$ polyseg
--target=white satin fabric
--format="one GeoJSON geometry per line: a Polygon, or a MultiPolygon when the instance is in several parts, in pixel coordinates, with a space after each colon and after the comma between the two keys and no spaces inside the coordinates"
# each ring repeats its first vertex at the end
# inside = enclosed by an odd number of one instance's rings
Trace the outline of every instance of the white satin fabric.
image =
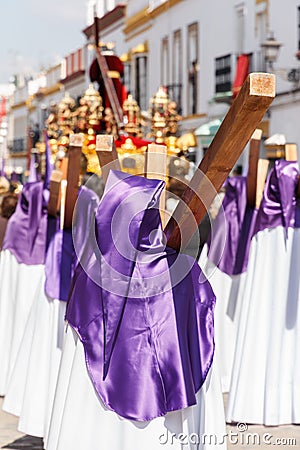
{"type": "Polygon", "coordinates": [[[197,405],[178,411],[173,412],[149,422],[135,422],[123,419],[105,408],[98,397],[86,369],[83,345],[71,327],[67,326],[65,341],[58,380],[49,433],[44,441],[45,450],[80,450],[109,448],[111,450],[178,450],[182,448],[189,450],[219,449],[226,449],[226,432],[223,403],[220,383],[217,368],[214,364],[204,385],[197,395],[197,405]],[[174,438],[176,433],[179,439],[174,438]]]}
{"type": "Polygon", "coordinates": [[[43,281],[36,293],[27,322],[14,367],[9,380],[7,392],[3,404],[3,410],[20,417],[18,426],[18,430],[33,436],[43,437],[49,425],[60,361],[64,326],[65,303],[47,298],[44,292],[44,276],[43,281]]]}
{"type": "Polygon", "coordinates": [[[232,378],[227,405],[227,422],[243,422],[273,426],[283,424],[300,423],[300,264],[300,229],[288,229],[288,240],[283,227],[261,230],[252,240],[242,308],[236,342],[236,348],[232,373],[232,378]]]}
{"type": "Polygon", "coordinates": [[[22,339],[29,314],[37,291],[43,282],[44,270],[44,265],[26,265],[18,262],[15,256],[8,250],[1,251],[0,266],[0,395],[2,396],[6,394],[8,384],[17,356],[22,339]]]}
{"type": "Polygon", "coordinates": [[[229,275],[218,269],[216,265],[209,260],[207,256],[207,246],[206,243],[199,257],[199,265],[209,281],[216,296],[216,303],[214,316],[216,352],[215,355],[218,361],[221,379],[222,389],[222,393],[228,393],[230,385],[233,361],[241,307],[243,301],[243,297],[246,273],[238,275],[229,275]]]}

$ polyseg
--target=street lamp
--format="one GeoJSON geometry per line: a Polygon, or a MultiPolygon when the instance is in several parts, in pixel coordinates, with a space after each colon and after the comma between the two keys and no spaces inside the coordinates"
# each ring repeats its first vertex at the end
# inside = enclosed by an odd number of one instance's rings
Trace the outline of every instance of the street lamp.
{"type": "Polygon", "coordinates": [[[277,60],[280,48],[283,44],[281,43],[274,38],[274,33],[272,32],[268,38],[263,42],[261,43],[261,47],[263,51],[265,61],[269,66],[272,71],[273,69],[273,63],[277,60]]]}

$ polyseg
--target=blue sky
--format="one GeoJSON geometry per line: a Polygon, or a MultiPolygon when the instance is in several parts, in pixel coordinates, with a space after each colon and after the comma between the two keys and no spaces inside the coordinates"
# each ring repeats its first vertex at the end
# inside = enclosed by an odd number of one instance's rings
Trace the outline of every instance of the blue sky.
{"type": "Polygon", "coordinates": [[[30,73],[39,71],[43,67],[48,67],[57,62],[64,56],[80,47],[85,41],[82,31],[86,25],[86,0],[0,0],[0,37],[1,41],[0,48],[0,83],[7,83],[12,75],[18,73],[30,73]]]}

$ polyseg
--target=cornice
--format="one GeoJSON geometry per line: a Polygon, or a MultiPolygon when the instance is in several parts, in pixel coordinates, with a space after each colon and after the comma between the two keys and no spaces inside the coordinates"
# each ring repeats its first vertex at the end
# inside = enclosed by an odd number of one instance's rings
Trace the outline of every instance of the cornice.
{"type": "Polygon", "coordinates": [[[83,76],[85,75],[85,70],[80,70],[70,75],[65,78],[60,80],[60,83],[64,85],[83,76]]]}
{"type": "MultiPolygon", "coordinates": [[[[126,11],[126,5],[124,4],[118,4],[114,9],[110,11],[102,17],[101,18],[97,18],[98,26],[101,36],[101,30],[103,31],[117,21],[125,17],[126,11]]],[[[94,32],[94,23],[83,30],[83,32],[89,40],[93,34],[94,32]]]]}

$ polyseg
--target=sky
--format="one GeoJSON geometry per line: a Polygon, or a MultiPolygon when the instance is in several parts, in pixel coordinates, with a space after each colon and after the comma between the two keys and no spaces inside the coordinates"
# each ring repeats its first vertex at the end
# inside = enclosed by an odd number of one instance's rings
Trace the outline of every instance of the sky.
{"type": "Polygon", "coordinates": [[[82,31],[86,26],[86,0],[0,0],[0,84],[7,83],[14,74],[24,74],[37,73],[43,68],[47,68],[59,62],[62,58],[78,48],[85,42],[85,37],[82,31]]]}

